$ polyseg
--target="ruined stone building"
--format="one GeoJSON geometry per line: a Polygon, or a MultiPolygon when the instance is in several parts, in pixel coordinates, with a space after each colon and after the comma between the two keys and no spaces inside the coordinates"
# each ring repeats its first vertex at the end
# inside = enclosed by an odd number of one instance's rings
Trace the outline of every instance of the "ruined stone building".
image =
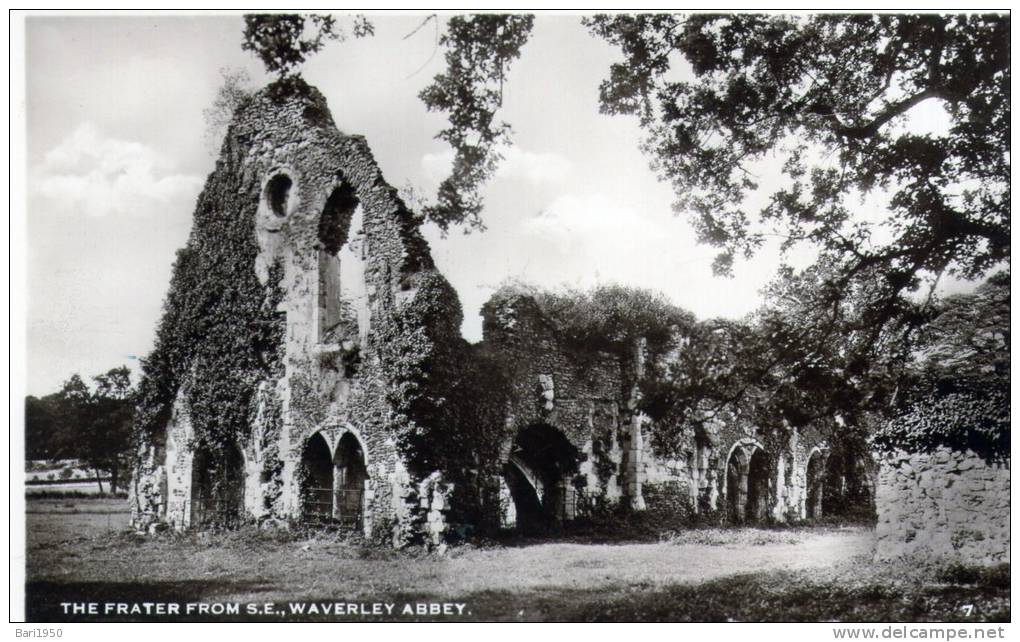
{"type": "Polygon", "coordinates": [[[133,522],[141,529],[163,524],[180,529],[247,520],[312,520],[355,529],[387,539],[415,529],[435,541],[481,510],[504,528],[569,521],[599,508],[625,505],[638,511],[667,496],[688,502],[692,511],[724,512],[732,521],[786,520],[820,516],[824,478],[834,470],[821,436],[795,433],[781,445],[768,445],[761,427],[721,425],[677,460],[657,460],[648,444],[648,419],[637,410],[636,383],[641,374],[641,345],[629,359],[571,348],[528,296],[497,296],[484,307],[484,339],[480,346],[467,346],[459,334],[461,314],[455,292],[436,270],[417,218],[384,180],[364,138],[339,132],[320,93],[297,80],[267,87],[239,108],[196,210],[195,228],[177,269],[197,264],[191,282],[173,284],[157,349],[148,362],[146,390],[163,400],[140,444],[132,494],[133,522]],[[429,398],[433,367],[446,354],[483,354],[500,368],[502,413],[491,444],[451,469],[471,471],[458,482],[433,473],[404,444],[446,435],[444,426],[428,426],[429,398]],[[211,311],[240,309],[239,322],[209,311],[185,320],[179,301],[189,301],[212,279],[223,279],[222,289],[194,304],[211,311]],[[465,478],[481,486],[473,511],[456,511],[465,478]],[[265,327],[247,361],[238,357],[250,344],[238,338],[246,325],[265,327]],[[243,395],[241,429],[227,429],[226,407],[243,395]],[[217,333],[225,349],[203,354],[201,347],[217,333]],[[161,367],[169,384],[157,381],[161,367]]]}

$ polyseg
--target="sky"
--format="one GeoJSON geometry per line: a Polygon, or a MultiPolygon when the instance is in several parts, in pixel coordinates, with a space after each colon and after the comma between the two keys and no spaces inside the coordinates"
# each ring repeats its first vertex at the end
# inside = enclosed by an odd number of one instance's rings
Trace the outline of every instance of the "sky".
{"type": "MultiPolygon", "coordinates": [[[[185,244],[197,195],[214,165],[219,143],[206,141],[204,112],[213,102],[224,69],[247,70],[256,88],[269,81],[256,57],[241,50],[242,16],[29,17],[26,24],[28,364],[27,394],[53,393],[73,372],[88,378],[124,363],[137,371],[139,359],[150,352],[176,250],[185,244]]],[[[471,342],[481,339],[480,307],[502,283],[513,279],[549,288],[619,283],[654,289],[701,318],[742,316],[761,304],[759,293],[779,263],[774,247],[736,265],[733,279],[712,276],[713,248],[698,245],[687,219],[673,214],[671,188],[657,181],[638,145],[641,136],[636,119],[598,114],[598,85],[621,54],[587,32],[576,16],[538,16],[531,39],[507,78],[502,118],[514,126],[514,143],[495,179],[484,189],[486,231],[466,234],[456,228],[445,238],[433,224],[422,228],[438,266],[459,293],[465,316],[462,332],[471,342]]],[[[306,63],[301,75],[324,93],[340,130],[365,136],[390,185],[432,193],[450,165],[452,152],[434,137],[445,123],[442,114],[428,113],[416,95],[443,65],[432,22],[412,34],[423,16],[374,16],[375,37],[330,44],[306,63]]]]}

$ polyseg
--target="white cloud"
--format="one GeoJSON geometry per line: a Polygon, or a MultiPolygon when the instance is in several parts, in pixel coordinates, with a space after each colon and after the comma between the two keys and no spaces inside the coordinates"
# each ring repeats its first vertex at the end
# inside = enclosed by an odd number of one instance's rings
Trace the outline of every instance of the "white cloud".
{"type": "MultiPolygon", "coordinates": [[[[522,149],[518,146],[509,146],[502,151],[503,156],[496,173],[496,179],[509,179],[524,180],[533,185],[563,182],[567,178],[571,170],[571,164],[568,159],[558,154],[549,152],[534,152],[522,149]]],[[[421,164],[427,178],[436,185],[449,175],[454,161],[454,151],[449,149],[439,153],[427,153],[423,155],[421,164]]]]}
{"type": "Polygon", "coordinates": [[[526,262],[514,276],[544,287],[554,287],[564,284],[585,288],[599,284],[616,283],[657,290],[704,318],[715,316],[741,316],[756,305],[759,289],[774,271],[775,257],[765,253],[750,264],[741,262],[736,268],[743,278],[732,280],[713,278],[710,267],[716,250],[696,243],[694,234],[685,218],[673,216],[668,208],[646,209],[641,202],[625,205],[604,194],[596,192],[584,195],[566,194],[554,200],[538,214],[521,222],[521,233],[526,245],[526,262]]]}
{"type": "Polygon", "coordinates": [[[45,155],[43,160],[29,174],[29,191],[34,196],[44,198],[66,211],[79,212],[94,218],[114,214],[146,213],[154,203],[164,204],[183,197],[192,199],[201,185],[201,177],[174,172],[171,164],[152,148],[137,142],[104,137],[92,123],[84,123],[45,155]]]}
{"type": "Polygon", "coordinates": [[[517,178],[526,180],[534,184],[562,182],[568,175],[571,168],[570,160],[555,153],[539,152],[530,152],[513,145],[504,151],[504,158],[497,172],[497,178],[517,178]]]}
{"type": "Polygon", "coordinates": [[[523,224],[525,231],[554,244],[561,253],[581,252],[587,254],[610,249],[614,255],[624,254],[660,242],[668,232],[666,228],[676,224],[677,220],[671,217],[662,217],[661,221],[640,215],[632,208],[618,204],[598,192],[582,196],[564,195],[556,199],[534,217],[525,220],[523,224]]]}
{"type": "Polygon", "coordinates": [[[452,167],[454,159],[454,153],[451,148],[439,153],[425,153],[422,158],[421,163],[423,169],[428,180],[437,185],[448,176],[452,167]]]}

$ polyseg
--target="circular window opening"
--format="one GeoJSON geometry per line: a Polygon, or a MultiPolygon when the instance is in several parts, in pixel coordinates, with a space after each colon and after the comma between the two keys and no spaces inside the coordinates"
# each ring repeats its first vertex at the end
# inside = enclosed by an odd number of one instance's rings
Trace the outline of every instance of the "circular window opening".
{"type": "Polygon", "coordinates": [[[287,202],[292,184],[291,178],[284,174],[278,174],[271,179],[267,184],[265,194],[267,203],[274,214],[279,217],[286,217],[287,202]]]}

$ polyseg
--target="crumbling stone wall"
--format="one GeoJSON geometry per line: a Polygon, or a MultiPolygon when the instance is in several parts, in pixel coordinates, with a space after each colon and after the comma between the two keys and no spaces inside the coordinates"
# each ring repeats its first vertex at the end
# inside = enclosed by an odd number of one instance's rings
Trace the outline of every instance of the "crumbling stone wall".
{"type": "MultiPolygon", "coordinates": [[[[261,95],[237,117],[231,135],[250,142],[247,169],[264,183],[283,172],[293,181],[283,223],[262,204],[258,212],[261,249],[258,263],[282,262],[285,270],[281,286],[285,294],[280,310],[286,314],[285,375],[277,385],[283,404],[282,459],[284,463],[281,511],[292,516],[300,511],[298,479],[302,446],[317,431],[334,447],[345,432],[355,436],[363,448],[368,474],[365,491],[365,514],[377,518],[364,520],[366,532],[374,521],[393,515],[408,479],[395,447],[394,432],[400,419],[391,416],[388,375],[397,365],[386,362],[377,339],[402,306],[414,305],[421,278],[439,279],[415,218],[383,178],[363,138],[341,134],[333,124],[323,97],[310,87],[280,101],[268,92],[261,95]],[[367,298],[349,302],[360,325],[349,337],[330,337],[321,322],[322,278],[323,225],[348,226],[325,234],[342,236],[341,245],[358,241],[367,298]],[[338,190],[348,190],[353,211],[339,213],[337,221],[323,220],[338,190]],[[361,219],[362,229],[353,229],[354,219],[361,219]]],[[[421,328],[427,335],[433,328],[421,328]]]]}
{"type": "MultiPolygon", "coordinates": [[[[807,477],[806,468],[811,452],[827,449],[826,443],[820,432],[811,427],[801,430],[764,430],[729,417],[708,423],[702,433],[690,431],[688,443],[675,458],[657,458],[651,448],[646,453],[644,494],[650,508],[660,509],[654,502],[675,504],[683,500],[689,513],[717,519],[731,519],[726,515],[729,500],[734,493],[746,493],[750,459],[759,452],[766,463],[766,510],[761,519],[782,523],[806,518],[807,477]],[[727,476],[731,463],[737,467],[737,484],[732,487],[727,476]]],[[[746,498],[739,500],[742,507],[746,498]]]]}
{"type": "Polygon", "coordinates": [[[1010,535],[1010,461],[995,463],[987,461],[972,451],[963,452],[942,447],[931,453],[910,454],[898,451],[881,459],[876,501],[878,520],[876,528],[876,559],[889,559],[904,555],[918,554],[980,564],[1009,563],[1010,535]]]}
{"type": "MultiPolygon", "coordinates": [[[[538,425],[549,426],[562,434],[582,457],[572,482],[588,501],[611,505],[619,502],[625,491],[622,468],[623,449],[620,427],[626,415],[624,383],[621,363],[611,354],[578,350],[566,343],[529,295],[504,291],[483,306],[483,343],[505,371],[511,388],[507,391],[506,436],[500,450],[502,462],[510,461],[516,438],[527,428],[538,425]]],[[[507,496],[505,487],[501,494],[507,496]]]]}
{"type": "MultiPolygon", "coordinates": [[[[748,464],[756,451],[765,463],[759,491],[764,505],[759,520],[779,522],[796,521],[807,517],[808,463],[813,452],[829,452],[821,427],[760,427],[746,424],[737,417],[723,414],[698,431],[688,430],[688,444],[670,459],[657,456],[652,438],[654,430],[651,420],[640,412],[640,394],[635,384],[644,374],[642,365],[647,357],[643,342],[636,343],[632,352],[624,355],[593,351],[565,340],[528,293],[509,289],[499,293],[484,307],[484,345],[500,355],[499,363],[507,370],[511,389],[506,420],[508,429],[503,451],[506,460],[514,445],[514,437],[531,424],[546,424],[560,430],[583,455],[577,488],[608,507],[624,503],[636,510],[676,511],[725,518],[728,498],[736,492],[747,494],[748,464]],[[731,489],[726,474],[731,462],[737,462],[740,475],[731,489]]],[[[503,511],[508,511],[508,489],[501,488],[503,511]]],[[[525,470],[525,478],[538,476],[525,470]]]]}
{"type": "MultiPolygon", "coordinates": [[[[251,217],[259,251],[250,268],[267,291],[277,287],[282,295],[274,312],[285,326],[279,374],[258,383],[249,429],[236,440],[244,455],[244,511],[253,519],[301,518],[301,455],[308,440],[318,432],[334,450],[344,434],[353,434],[361,448],[367,473],[363,495],[364,529],[370,534],[374,524],[389,524],[402,509],[411,482],[397,447],[397,433],[409,429],[414,419],[394,411],[394,394],[400,394],[394,376],[400,365],[392,362],[394,336],[410,332],[427,346],[446,340],[459,323],[459,304],[452,289],[435,269],[417,220],[385,181],[363,137],[343,135],[334,125],[323,95],[296,78],[269,85],[239,108],[229,129],[217,167],[208,185],[236,185],[230,203],[222,202],[220,216],[251,217]],[[324,300],[344,295],[339,286],[335,253],[340,247],[353,249],[365,287],[324,313],[324,300]],[[428,282],[427,295],[455,313],[412,329],[398,328],[401,315],[408,307],[437,305],[436,301],[421,302],[421,283],[428,282]],[[342,322],[326,329],[323,319],[331,316],[342,322]],[[346,310],[347,318],[338,317],[337,307],[346,310]]],[[[177,402],[163,434],[167,448],[143,442],[136,476],[135,521],[140,527],[157,519],[188,527],[192,441],[185,415],[177,402]]]]}

